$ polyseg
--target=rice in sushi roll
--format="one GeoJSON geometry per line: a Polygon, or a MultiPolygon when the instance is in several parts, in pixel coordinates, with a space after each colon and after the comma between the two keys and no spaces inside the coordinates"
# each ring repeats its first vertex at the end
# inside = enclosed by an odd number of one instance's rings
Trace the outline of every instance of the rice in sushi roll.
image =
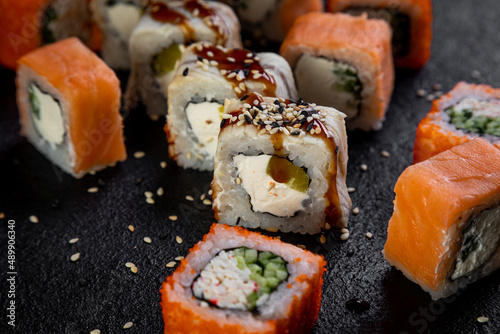
{"type": "Polygon", "coordinates": [[[104,60],[110,67],[120,70],[128,70],[130,66],[128,47],[129,38],[133,30],[138,23],[144,9],[145,0],[91,0],[90,4],[92,11],[93,18],[97,23],[102,33],[102,44],[101,53],[104,60]]]}
{"type": "Polygon", "coordinates": [[[394,83],[394,71],[390,46],[391,34],[389,25],[384,20],[370,20],[366,16],[354,17],[346,14],[316,13],[309,13],[297,19],[281,46],[280,53],[289,63],[293,71],[300,96],[306,100],[321,105],[333,107],[347,114],[346,123],[348,130],[359,129],[366,131],[381,129],[390,100],[394,83]]]}
{"type": "Polygon", "coordinates": [[[459,82],[451,91],[433,102],[431,110],[421,121],[417,129],[413,153],[415,163],[419,162],[455,146],[481,136],[500,149],[500,89],[495,89],[487,85],[478,85],[459,82]]]}
{"type": "Polygon", "coordinates": [[[311,330],[317,319],[321,303],[322,278],[326,263],[322,257],[272,238],[240,228],[214,224],[202,241],[195,245],[173,274],[166,279],[161,288],[161,306],[165,325],[164,334],[187,333],[305,333],[311,330]]]}
{"type": "Polygon", "coordinates": [[[126,159],[126,154],[123,135],[122,117],[119,112],[120,104],[120,84],[115,74],[103,61],[76,38],[70,38],[43,47],[29,53],[20,58],[16,81],[17,89],[17,100],[20,113],[21,132],[43,155],[66,172],[78,179],[90,171],[96,171],[126,159]]]}
{"type": "Polygon", "coordinates": [[[420,285],[434,300],[447,297],[471,283],[489,274],[500,267],[500,168],[500,151],[483,139],[477,138],[471,141],[452,148],[420,163],[408,167],[398,179],[395,188],[394,212],[388,227],[388,235],[384,250],[386,260],[404,273],[406,277],[420,285]]]}
{"type": "Polygon", "coordinates": [[[183,54],[174,78],[168,88],[168,115],[165,129],[169,143],[169,154],[181,167],[205,170],[213,170],[215,153],[224,103],[225,98],[241,98],[251,92],[257,92],[264,95],[288,98],[296,98],[297,94],[293,77],[288,63],[281,57],[273,53],[255,53],[242,49],[226,49],[220,46],[215,46],[207,42],[202,42],[190,45],[183,54]]]}
{"type": "Polygon", "coordinates": [[[352,15],[360,15],[365,12],[369,18],[384,19],[391,25],[392,31],[392,49],[396,67],[418,69],[425,65],[430,57],[431,52],[432,30],[432,0],[400,0],[396,1],[388,0],[327,0],[327,11],[335,13],[342,12],[352,15]]]}
{"type": "Polygon", "coordinates": [[[172,1],[157,1],[151,3],[133,31],[129,41],[131,67],[131,71],[126,94],[126,106],[132,109],[141,99],[146,106],[148,115],[154,118],[167,115],[167,89],[173,77],[183,50],[189,44],[199,41],[205,41],[231,48],[241,48],[240,27],[235,14],[228,6],[215,2],[207,2],[200,0],[172,1]]]}
{"type": "Polygon", "coordinates": [[[0,0],[0,56],[0,63],[12,69],[16,69],[16,61],[25,54],[43,45],[74,36],[79,38],[94,51],[100,48],[100,34],[92,19],[87,0],[73,0],[69,1],[51,0],[24,0],[18,1],[0,0]]]}
{"type": "Polygon", "coordinates": [[[345,182],[347,162],[347,141],[344,122],[345,115],[334,109],[306,103],[300,99],[297,101],[266,97],[253,93],[244,99],[226,101],[216,154],[214,176],[211,186],[213,193],[213,206],[216,219],[221,223],[252,228],[261,228],[273,231],[308,233],[312,234],[321,232],[327,222],[331,225],[346,226],[351,204],[345,182]]]}

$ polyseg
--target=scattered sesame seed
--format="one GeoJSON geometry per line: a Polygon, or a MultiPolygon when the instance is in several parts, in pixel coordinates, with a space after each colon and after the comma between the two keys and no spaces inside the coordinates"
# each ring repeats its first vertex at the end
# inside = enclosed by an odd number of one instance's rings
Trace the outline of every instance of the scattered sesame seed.
{"type": "Polygon", "coordinates": [[[133,322],[126,322],[128,323],[124,324],[123,329],[131,329],[129,328],[133,327],[133,322]]]}
{"type": "Polygon", "coordinates": [[[88,188],[87,191],[89,193],[96,193],[100,190],[99,189],[98,187],[90,187],[92,188],[88,188]]]}
{"type": "Polygon", "coordinates": [[[99,329],[95,329],[91,331],[90,334],[101,334],[101,331],[99,329]]]}
{"type": "Polygon", "coordinates": [[[416,93],[418,97],[425,97],[427,93],[424,89],[418,89],[416,93]]]}
{"type": "Polygon", "coordinates": [[[135,266],[134,266],[130,268],[132,273],[136,274],[138,272],[138,268],[135,266]]]}
{"type": "Polygon", "coordinates": [[[5,217],[5,213],[4,212],[0,212],[0,219],[6,218],[5,217]]]}
{"type": "Polygon", "coordinates": [[[438,98],[442,97],[443,96],[443,92],[442,91],[438,91],[434,93],[435,97],[438,98]]]}
{"type": "Polygon", "coordinates": [[[193,196],[189,195],[185,196],[185,199],[189,201],[194,201],[194,200],[193,196]]]}
{"type": "Polygon", "coordinates": [[[153,115],[149,115],[150,119],[153,121],[157,121],[160,117],[160,115],[154,114],[153,115]]]}
{"type": "Polygon", "coordinates": [[[353,214],[355,215],[359,214],[360,211],[358,207],[355,207],[352,211],[353,214]]]}
{"type": "Polygon", "coordinates": [[[38,223],[39,221],[38,217],[34,215],[32,215],[29,217],[29,221],[32,223],[38,223]]]}
{"type": "Polygon", "coordinates": [[[172,268],[170,267],[174,267],[177,263],[174,261],[170,261],[172,262],[167,263],[166,266],[167,267],[172,268]]]}
{"type": "Polygon", "coordinates": [[[341,235],[340,238],[342,241],[346,241],[349,237],[350,235],[349,233],[345,233],[341,235]]]}
{"type": "Polygon", "coordinates": [[[481,73],[479,71],[475,70],[474,69],[471,73],[471,77],[476,78],[474,79],[479,79],[481,77],[481,73]]]}
{"type": "Polygon", "coordinates": [[[347,189],[348,193],[352,193],[355,192],[356,189],[353,187],[348,187],[347,189]]]}
{"type": "Polygon", "coordinates": [[[390,153],[384,150],[381,152],[381,155],[384,157],[389,157],[390,155],[390,153]]]}
{"type": "Polygon", "coordinates": [[[209,199],[205,199],[204,201],[203,199],[203,204],[207,205],[211,205],[212,203],[209,199]]]}
{"type": "Polygon", "coordinates": [[[147,198],[151,198],[153,197],[153,193],[151,191],[148,191],[144,192],[145,197],[147,198]]]}
{"type": "Polygon", "coordinates": [[[442,85],[438,83],[437,83],[433,85],[432,88],[432,89],[436,91],[440,91],[442,89],[442,85]]]}
{"type": "Polygon", "coordinates": [[[435,95],[434,94],[430,94],[426,96],[426,100],[429,101],[433,101],[435,99],[435,95]]]}
{"type": "Polygon", "coordinates": [[[344,233],[349,233],[349,230],[346,228],[342,228],[341,231],[344,235],[344,233]]]}
{"type": "Polygon", "coordinates": [[[362,171],[366,171],[368,168],[369,167],[365,164],[361,164],[360,167],[360,168],[362,171]]]}
{"type": "Polygon", "coordinates": [[[161,187],[159,187],[156,192],[158,196],[163,196],[164,192],[164,189],[161,187]]]}
{"type": "Polygon", "coordinates": [[[175,258],[175,260],[180,261],[185,258],[183,257],[185,256],[179,256],[175,258]]]}
{"type": "Polygon", "coordinates": [[[230,62],[235,62],[236,61],[235,58],[231,57],[227,57],[227,60],[230,62]]]}
{"type": "Polygon", "coordinates": [[[131,262],[127,262],[126,264],[125,262],[125,266],[129,268],[135,267],[135,264],[131,262]]]}
{"type": "Polygon", "coordinates": [[[326,230],[330,230],[331,229],[331,225],[329,223],[325,223],[325,228],[326,230]]]}
{"type": "Polygon", "coordinates": [[[72,238],[74,239],[70,239],[69,242],[71,244],[73,244],[79,241],[79,238],[72,238]]]}
{"type": "Polygon", "coordinates": [[[320,240],[320,242],[324,244],[326,241],[326,237],[323,235],[321,235],[320,240]]]}
{"type": "Polygon", "coordinates": [[[306,246],[302,244],[299,244],[296,246],[302,249],[306,249],[306,246]]]}
{"type": "Polygon", "coordinates": [[[154,204],[155,202],[153,198],[148,198],[150,197],[146,198],[146,202],[149,204],[154,204]]]}
{"type": "Polygon", "coordinates": [[[145,156],[145,152],[141,151],[138,151],[134,153],[134,157],[137,159],[143,158],[145,156]]]}
{"type": "Polygon", "coordinates": [[[210,196],[213,194],[213,190],[210,189],[208,192],[208,196],[209,194],[210,196]]]}
{"type": "Polygon", "coordinates": [[[182,238],[178,236],[176,236],[176,242],[180,244],[183,242],[182,238]]]}
{"type": "Polygon", "coordinates": [[[70,259],[72,259],[70,260],[74,262],[78,260],[79,260],[80,256],[80,253],[76,253],[72,255],[70,259]]]}
{"type": "Polygon", "coordinates": [[[202,201],[206,198],[206,194],[202,194],[200,197],[200,201],[201,199],[202,201]]]}
{"type": "Polygon", "coordinates": [[[477,321],[480,323],[485,323],[489,321],[489,319],[487,317],[481,316],[477,318],[477,321]]]}
{"type": "Polygon", "coordinates": [[[373,236],[371,232],[367,232],[366,235],[367,238],[371,239],[373,236]]]}
{"type": "Polygon", "coordinates": [[[177,219],[179,218],[175,215],[171,215],[170,217],[169,215],[169,219],[173,221],[179,220],[177,219]]]}
{"type": "Polygon", "coordinates": [[[241,184],[242,180],[241,182],[241,178],[237,177],[236,180],[236,184],[239,184],[237,185],[241,184]]]}
{"type": "Polygon", "coordinates": [[[143,238],[144,242],[145,242],[150,244],[152,241],[150,237],[145,237],[143,238]]]}
{"type": "Polygon", "coordinates": [[[161,168],[164,169],[167,167],[167,163],[165,161],[161,161],[160,164],[161,168]]]}
{"type": "Polygon", "coordinates": [[[92,175],[96,175],[96,171],[94,170],[92,170],[88,172],[90,173],[88,174],[92,175]]]}

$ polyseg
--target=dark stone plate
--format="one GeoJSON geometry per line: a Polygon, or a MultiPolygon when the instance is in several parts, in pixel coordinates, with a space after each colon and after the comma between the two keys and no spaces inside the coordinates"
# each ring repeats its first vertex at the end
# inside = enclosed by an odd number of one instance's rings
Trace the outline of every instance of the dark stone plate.
{"type": "MultiPolygon", "coordinates": [[[[175,270],[164,266],[178,256],[183,256],[208,230],[214,219],[210,206],[203,205],[198,198],[209,190],[210,173],[183,170],[167,157],[167,143],[162,129],[164,121],[152,122],[139,110],[126,116],[125,131],[129,160],[95,175],[76,180],[56,168],[19,135],[18,115],[15,100],[14,73],[2,68],[0,75],[0,209],[7,217],[0,220],[1,333],[15,332],[7,323],[7,302],[15,301],[15,330],[19,333],[88,333],[95,328],[104,333],[121,333],[123,325],[131,320],[134,324],[129,333],[161,333],[163,328],[160,305],[159,285],[175,270]],[[7,232],[7,220],[15,220],[15,298],[8,298],[7,232]],[[155,205],[145,203],[144,191],[155,191],[160,185],[165,189],[164,197],[155,196],[155,205]],[[139,269],[135,275],[124,265],[132,261],[139,269]],[[144,159],[134,159],[133,153],[139,150],[146,152],[144,159]],[[39,224],[29,223],[29,215],[38,215],[39,224]],[[78,262],[70,262],[71,254],[82,253],[78,262]],[[99,187],[99,193],[87,193],[89,187],[99,187]],[[178,215],[178,222],[169,221],[169,215],[178,215]],[[160,168],[160,161],[168,161],[167,169],[160,168]],[[144,243],[143,237],[151,237],[152,244],[144,243]],[[67,243],[71,238],[80,238],[76,244],[67,243]],[[185,195],[193,195],[194,203],[185,199],[185,195]],[[184,239],[180,245],[176,241],[176,235],[184,239]],[[135,232],[129,232],[128,225],[135,226],[135,232]]],[[[470,1],[434,1],[434,34],[432,59],[420,72],[399,71],[391,104],[383,130],[371,133],[351,132],[349,138],[348,186],[357,188],[351,195],[354,207],[359,207],[360,214],[351,216],[349,223],[351,237],[345,242],[340,241],[340,230],[325,233],[327,241],[323,245],[317,236],[280,234],[285,241],[305,245],[310,250],[324,255],[328,263],[323,290],[322,307],[314,333],[398,333],[402,332],[461,333],[500,333],[500,271],[483,279],[451,298],[435,302],[415,284],[385,262],[381,253],[385,242],[387,225],[393,209],[393,187],[400,173],[411,163],[414,134],[419,121],[430,108],[430,102],[416,96],[417,89],[422,88],[431,93],[433,84],[440,83],[446,92],[461,80],[500,87],[500,8],[496,0],[470,1]],[[368,311],[357,314],[346,309],[346,301],[359,297],[371,304],[368,311]],[[489,322],[482,324],[475,319],[480,316],[488,316],[489,322]],[[367,164],[369,170],[362,172],[360,164],[367,164]],[[372,240],[365,237],[366,232],[374,233],[372,240]],[[383,149],[390,153],[389,157],[381,156],[383,149]]]]}

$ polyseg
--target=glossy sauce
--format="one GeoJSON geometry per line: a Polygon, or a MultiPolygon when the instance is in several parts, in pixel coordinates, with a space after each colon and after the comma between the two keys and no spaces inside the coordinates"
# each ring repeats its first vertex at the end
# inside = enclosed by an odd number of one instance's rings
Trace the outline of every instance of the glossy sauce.
{"type": "Polygon", "coordinates": [[[370,309],[370,304],[366,301],[361,299],[355,298],[346,302],[346,306],[348,310],[354,313],[361,313],[366,311],[370,309]]]}

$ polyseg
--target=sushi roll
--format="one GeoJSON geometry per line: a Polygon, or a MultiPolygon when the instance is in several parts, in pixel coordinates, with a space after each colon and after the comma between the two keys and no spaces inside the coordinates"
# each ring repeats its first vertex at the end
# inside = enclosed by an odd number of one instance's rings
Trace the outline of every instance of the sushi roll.
{"type": "Polygon", "coordinates": [[[265,97],[253,93],[239,100],[226,100],[215,159],[214,177],[211,186],[213,193],[213,207],[216,219],[221,223],[252,228],[260,228],[272,231],[307,233],[311,234],[318,233],[328,224],[346,227],[351,203],[345,183],[347,163],[347,141],[344,120],[345,115],[332,108],[318,106],[299,100],[265,97]]]}
{"type": "Polygon", "coordinates": [[[425,65],[430,57],[432,37],[432,0],[401,0],[397,1],[385,0],[327,0],[327,11],[335,13],[342,12],[357,16],[365,13],[371,18],[384,19],[390,24],[393,32],[392,37],[392,50],[396,67],[418,69],[425,65]]]}
{"type": "Polygon", "coordinates": [[[365,16],[355,17],[346,14],[310,13],[298,18],[281,46],[280,53],[289,62],[294,74],[300,96],[306,100],[322,105],[336,108],[347,115],[346,122],[348,130],[359,129],[366,131],[381,129],[390,100],[394,84],[394,71],[390,46],[391,34],[390,28],[386,21],[369,19],[365,16]]]}
{"type": "Polygon", "coordinates": [[[231,48],[241,48],[240,27],[236,16],[230,7],[220,3],[197,0],[188,0],[184,1],[159,1],[151,3],[133,31],[129,41],[131,71],[126,94],[126,107],[130,109],[142,100],[146,107],[148,115],[154,119],[167,114],[167,89],[173,77],[183,50],[189,44],[199,41],[205,41],[231,48]]]}
{"type": "Polygon", "coordinates": [[[169,155],[185,168],[193,168],[203,170],[213,170],[215,154],[223,107],[225,98],[241,98],[251,92],[256,92],[269,96],[277,96],[285,98],[296,98],[297,94],[291,70],[286,60],[274,53],[255,53],[242,49],[226,49],[220,46],[214,46],[207,42],[201,42],[188,47],[183,54],[175,76],[168,88],[168,115],[165,129],[169,145],[169,155]]]}
{"type": "Polygon", "coordinates": [[[450,148],[478,137],[482,137],[500,149],[500,89],[495,89],[486,85],[478,85],[459,82],[449,93],[434,101],[431,110],[421,121],[417,129],[413,153],[415,164],[450,148]]]}
{"type": "Polygon", "coordinates": [[[8,68],[16,69],[16,61],[25,54],[43,45],[74,36],[79,38],[94,51],[100,47],[100,35],[98,29],[92,21],[91,14],[87,0],[58,1],[54,0],[24,0],[20,1],[0,0],[0,42],[0,63],[8,68]]]}
{"type": "Polygon", "coordinates": [[[118,70],[129,70],[130,64],[128,49],[128,42],[132,31],[138,23],[143,11],[146,0],[91,0],[90,4],[93,17],[102,31],[103,37],[101,52],[104,61],[111,67],[118,70]]]}
{"type": "Polygon", "coordinates": [[[441,153],[423,162],[408,167],[398,179],[395,188],[394,212],[388,227],[388,235],[384,250],[384,256],[389,263],[403,272],[406,277],[420,285],[434,300],[447,297],[478,279],[487,275],[500,267],[500,226],[498,218],[500,214],[500,151],[484,139],[478,138],[441,153]]]}
{"type": "Polygon", "coordinates": [[[231,5],[238,16],[243,30],[254,34],[258,34],[268,40],[276,42],[281,42],[292,25],[295,19],[304,14],[311,12],[318,12],[323,11],[323,0],[243,0],[239,1],[231,0],[220,1],[231,5]]]}
{"type": "Polygon", "coordinates": [[[40,48],[25,55],[19,59],[16,82],[18,107],[20,112],[21,132],[33,145],[53,163],[76,178],[80,178],[90,171],[96,171],[126,159],[126,154],[123,135],[122,117],[119,112],[120,104],[120,85],[115,73],[98,57],[76,38],[70,38],[40,48]]]}
{"type": "Polygon", "coordinates": [[[208,234],[194,247],[171,276],[167,277],[160,290],[165,334],[187,333],[306,333],[310,331],[316,322],[321,304],[321,293],[326,262],[323,257],[270,237],[246,230],[242,228],[213,224],[208,234]]]}

